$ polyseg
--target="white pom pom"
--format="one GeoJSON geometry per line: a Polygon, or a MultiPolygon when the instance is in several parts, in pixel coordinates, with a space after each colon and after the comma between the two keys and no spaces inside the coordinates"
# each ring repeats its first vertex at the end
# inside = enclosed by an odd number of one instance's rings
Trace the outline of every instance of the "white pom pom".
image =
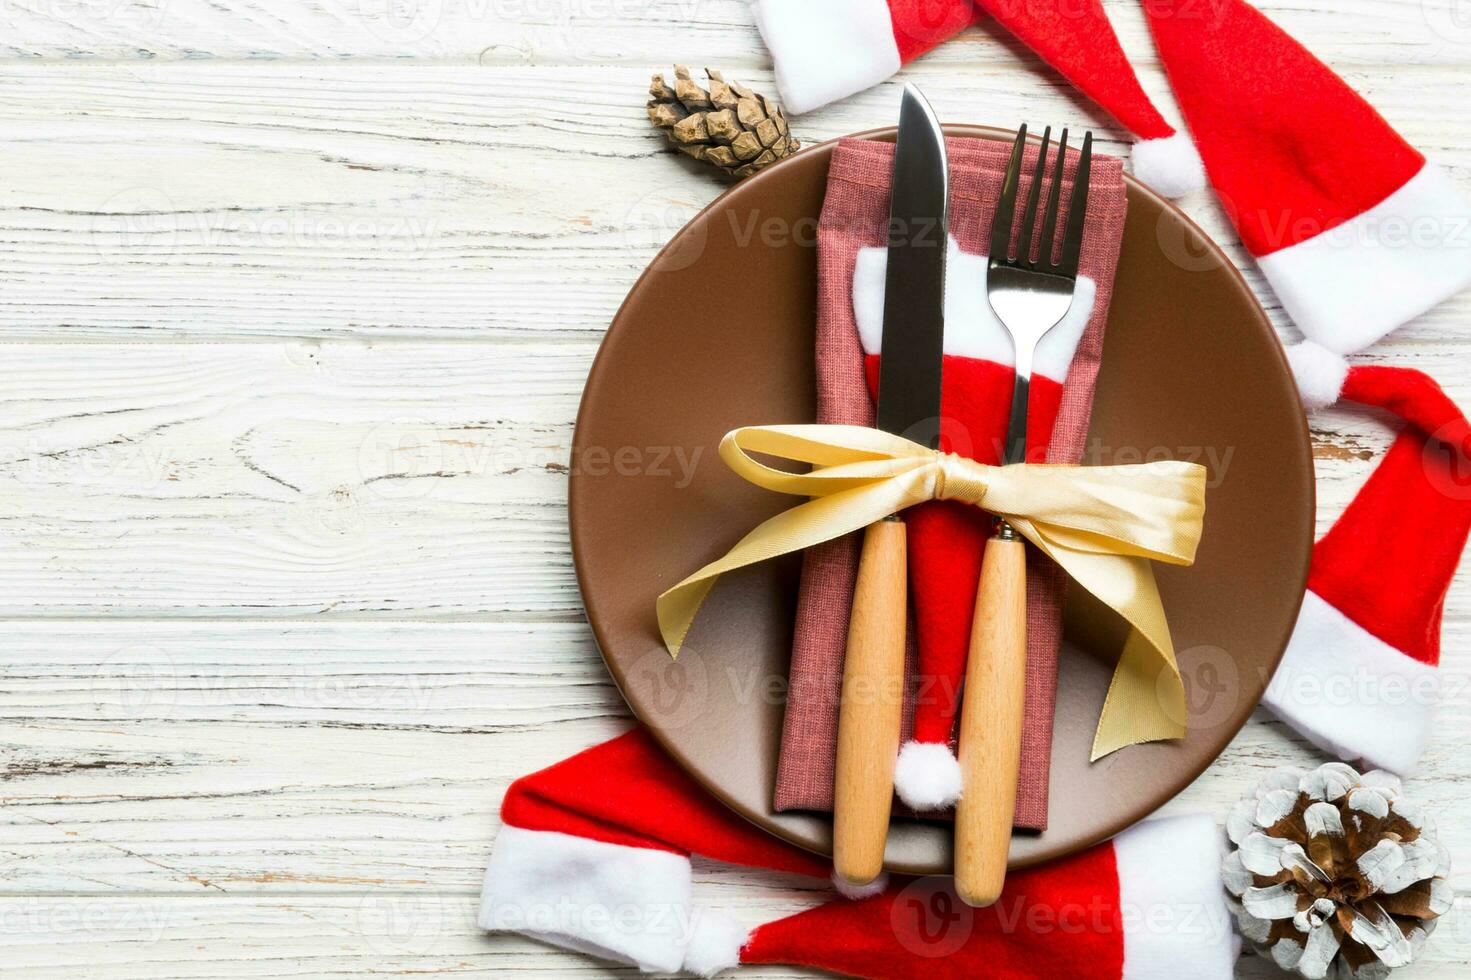
{"type": "Polygon", "coordinates": [[[898,757],[895,773],[895,790],[905,804],[917,811],[939,810],[954,805],[960,798],[963,787],[963,779],[959,764],[948,745],[940,743],[924,743],[911,741],[904,746],[898,757]]]}
{"type": "Polygon", "coordinates": [[[1310,340],[1286,349],[1288,361],[1298,386],[1301,398],[1306,409],[1311,412],[1333,405],[1338,401],[1349,369],[1347,362],[1342,356],[1310,340]]]}
{"type": "Polygon", "coordinates": [[[830,878],[839,893],[845,898],[852,901],[857,901],[868,898],[881,893],[887,889],[890,880],[887,872],[881,872],[877,878],[867,884],[857,885],[847,881],[840,876],[835,871],[830,878]]]}
{"type": "Polygon", "coordinates": [[[1207,187],[1207,180],[1204,165],[1195,146],[1187,134],[1179,132],[1169,137],[1144,140],[1135,143],[1132,153],[1132,169],[1135,177],[1169,199],[1179,197],[1207,187]]]}
{"type": "Polygon", "coordinates": [[[693,930],[685,950],[684,970],[709,979],[724,970],[739,966],[741,950],[749,939],[749,932],[735,920],[702,909],[697,911],[692,923],[693,930]]]}

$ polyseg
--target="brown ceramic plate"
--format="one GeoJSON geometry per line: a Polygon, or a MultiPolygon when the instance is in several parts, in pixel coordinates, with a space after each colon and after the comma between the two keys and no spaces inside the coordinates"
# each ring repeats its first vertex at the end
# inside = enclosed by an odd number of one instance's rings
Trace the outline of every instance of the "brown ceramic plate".
{"type": "MultiPolygon", "coordinates": [[[[737,186],[687,224],[637,283],[611,326],[590,375],[578,418],[570,493],[571,536],[581,591],[602,655],[634,711],[681,764],[722,800],[758,825],[807,849],[831,853],[831,820],[823,814],[776,814],[771,810],[799,566],[793,558],[725,577],[707,601],[678,663],[671,664],[656,631],[654,597],[794,500],[749,487],[730,473],[716,456],[720,436],[739,425],[814,420],[815,231],[833,143],[807,150],[737,186]]],[[[1156,449],[1209,464],[1213,472],[1203,541],[1194,568],[1157,570],[1193,706],[1190,733],[1179,742],[1133,747],[1090,765],[1089,745],[1123,632],[1120,622],[1074,589],[1060,664],[1048,831],[1013,840],[1013,868],[1073,853],[1136,823],[1185,787],[1215,759],[1257,704],[1288,640],[1305,584],[1313,533],[1314,485],[1307,427],[1279,342],[1251,292],[1229,260],[1187,218],[1146,187],[1130,181],[1128,218],[1111,310],[1090,440],[1094,458],[1125,463],[1126,451],[1156,449]]],[[[896,821],[890,835],[888,866],[906,874],[950,871],[950,829],[934,822],[896,821]]],[[[1011,140],[999,130],[954,126],[949,135],[1011,140]]],[[[892,140],[893,129],[860,135],[892,140]]]]}

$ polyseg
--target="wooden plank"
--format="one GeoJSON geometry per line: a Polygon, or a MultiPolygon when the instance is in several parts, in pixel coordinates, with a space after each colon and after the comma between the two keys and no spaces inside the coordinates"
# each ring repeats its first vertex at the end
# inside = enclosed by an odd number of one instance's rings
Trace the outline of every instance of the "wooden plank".
{"type": "MultiPolygon", "coordinates": [[[[566,531],[565,500],[576,406],[595,347],[587,343],[530,342],[513,345],[305,343],[280,344],[9,345],[0,379],[0,616],[166,616],[581,617],[566,531]]],[[[1338,411],[1318,421],[1321,523],[1325,529],[1369,472],[1391,431],[1375,417],[1338,411]]],[[[685,483],[719,460],[699,447],[632,447],[652,478],[685,483]]],[[[1460,345],[1445,344],[1423,359],[1443,368],[1462,356],[1460,345]]],[[[1451,385],[1453,396],[1471,398],[1470,381],[1451,385]]]]}
{"type": "MultiPolygon", "coordinates": [[[[221,976],[345,978],[368,974],[426,974],[502,980],[507,976],[544,975],[573,980],[631,980],[642,975],[635,970],[557,951],[532,941],[510,936],[485,937],[473,928],[473,907],[467,896],[368,895],[363,898],[222,899],[212,900],[179,897],[100,900],[32,899],[3,905],[9,921],[26,922],[34,931],[0,935],[6,957],[0,973],[44,980],[94,975],[97,963],[106,961],[109,980],[217,980],[221,976]]],[[[1410,980],[1459,980],[1469,964],[1438,936],[1413,968],[1403,971],[1410,980]]],[[[772,889],[766,905],[752,907],[724,889],[710,888],[719,908],[754,924],[775,913],[802,908],[811,901],[772,889]]],[[[738,976],[752,980],[813,980],[829,975],[788,967],[742,967],[738,976]]],[[[1280,980],[1283,973],[1255,956],[1244,959],[1238,976],[1246,980],[1280,980]]]]}
{"type": "MultiPolygon", "coordinates": [[[[626,712],[584,628],[573,624],[143,623],[0,623],[0,716],[6,777],[0,784],[4,895],[244,894],[358,894],[381,891],[474,893],[494,831],[499,799],[513,780],[627,729],[626,712]]],[[[1434,812],[1458,866],[1471,858],[1471,802],[1462,791],[1458,758],[1471,729],[1471,631],[1464,608],[1447,628],[1447,687],[1423,773],[1408,785],[1434,812]]],[[[1208,773],[1161,811],[1222,813],[1273,767],[1322,759],[1281,723],[1260,710],[1208,773]]],[[[742,888],[765,875],[733,875],[742,888]]]]}
{"type": "MultiPolygon", "coordinates": [[[[0,176],[0,340],[327,338],[597,339],[658,247],[727,186],[719,178],[670,154],[641,111],[650,66],[558,68],[552,94],[543,68],[182,64],[154,66],[12,67],[0,72],[0,131],[7,133],[0,176]]],[[[1080,103],[1056,79],[1028,83],[1009,65],[962,72],[923,66],[915,71],[945,119],[1012,124],[1023,119],[1098,126],[1108,149],[1122,149],[1106,118],[1080,103]]],[[[1458,103],[1461,85],[1455,73],[1378,66],[1350,72],[1408,137],[1448,165],[1471,192],[1471,121],[1447,118],[1440,107],[1458,103]]],[[[898,89],[892,83],[801,120],[796,129],[810,143],[890,121],[898,89]]],[[[1283,330],[1291,331],[1212,197],[1198,194],[1184,205],[1244,268],[1283,330]]],[[[1397,341],[1450,336],[1471,311],[1471,294],[1437,308],[1397,341]]],[[[760,71],[749,82],[770,85],[760,71]]]]}
{"type": "MultiPolygon", "coordinates": [[[[9,59],[123,60],[274,59],[410,59],[466,63],[565,66],[638,63],[668,51],[691,63],[746,68],[768,61],[746,0],[413,0],[401,4],[378,0],[316,0],[291,4],[249,0],[167,0],[77,0],[67,3],[15,0],[6,9],[7,33],[0,54],[9,59]]],[[[1266,0],[1255,5],[1331,63],[1466,63],[1471,36],[1456,0],[1318,0],[1308,4],[1266,0]]],[[[1013,63],[1026,51],[997,25],[987,22],[929,55],[933,64],[1013,63]]],[[[1126,50],[1141,64],[1153,64],[1155,56],[1139,6],[1130,0],[1108,0],[1105,4],[1126,50]]],[[[1216,8],[1204,0],[1180,10],[1209,19],[1216,8]]]]}
{"type": "MultiPolygon", "coordinates": [[[[104,976],[111,980],[219,980],[224,977],[337,979],[368,975],[431,975],[504,980],[508,977],[544,976],[567,980],[632,980],[643,975],[634,968],[617,966],[515,936],[488,937],[475,928],[475,897],[461,892],[381,892],[352,896],[301,896],[285,898],[90,896],[0,898],[0,912],[9,927],[0,932],[0,975],[36,980],[104,976]]],[[[702,880],[696,893],[714,910],[753,924],[814,904],[811,892],[752,883],[724,885],[702,880]]],[[[823,974],[787,967],[743,967],[738,975],[751,980],[815,980],[823,974]]]]}
{"type": "MultiPolygon", "coordinates": [[[[327,980],[372,975],[449,975],[490,980],[541,975],[567,980],[633,980],[643,974],[512,936],[485,937],[474,928],[472,900],[462,895],[387,895],[360,898],[310,897],[285,899],[152,897],[129,899],[30,899],[3,904],[8,921],[27,924],[32,931],[0,933],[0,946],[6,954],[0,973],[36,980],[68,980],[96,974],[97,963],[106,962],[108,980],[217,980],[221,977],[308,978],[327,980]]],[[[772,889],[754,890],[760,904],[702,882],[714,908],[753,924],[810,905],[810,898],[772,889]]],[[[1469,962],[1438,934],[1415,965],[1402,971],[1407,980],[1460,980],[1469,962]]],[[[752,980],[816,980],[831,976],[802,968],[745,966],[733,975],[752,980]]],[[[1243,980],[1280,980],[1285,975],[1268,961],[1248,955],[1237,974],[1243,980]]]]}
{"type": "MultiPolygon", "coordinates": [[[[448,616],[532,611],[579,617],[566,534],[565,497],[573,417],[592,349],[589,345],[374,347],[352,344],[8,347],[0,397],[5,409],[0,431],[0,581],[15,584],[0,609],[38,615],[237,615],[337,613],[448,616]]],[[[670,462],[655,473],[682,480],[670,462]]]]}

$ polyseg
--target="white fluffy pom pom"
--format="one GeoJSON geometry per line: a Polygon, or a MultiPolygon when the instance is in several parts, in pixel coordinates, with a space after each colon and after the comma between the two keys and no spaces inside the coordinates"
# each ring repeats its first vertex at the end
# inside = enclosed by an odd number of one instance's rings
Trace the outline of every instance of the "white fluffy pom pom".
{"type": "Polygon", "coordinates": [[[1307,411],[1312,412],[1335,404],[1339,399],[1349,367],[1344,357],[1313,342],[1307,341],[1287,349],[1286,356],[1297,383],[1302,401],[1307,411]]]}
{"type": "Polygon", "coordinates": [[[948,745],[939,743],[924,743],[911,741],[904,746],[898,757],[895,773],[895,790],[905,804],[917,811],[929,811],[943,809],[953,805],[959,800],[963,789],[963,779],[959,764],[948,745]]]}
{"type": "Polygon", "coordinates": [[[1203,163],[1195,146],[1187,134],[1178,131],[1174,136],[1139,141],[1134,146],[1132,153],[1132,169],[1135,177],[1166,197],[1176,198],[1207,187],[1207,179],[1203,163]]]}
{"type": "Polygon", "coordinates": [[[748,931],[734,919],[701,909],[697,911],[691,936],[685,952],[684,969],[700,977],[711,978],[724,970],[739,966],[740,952],[750,937],[748,931]]]}
{"type": "Polygon", "coordinates": [[[845,898],[852,901],[862,900],[878,894],[887,889],[889,882],[889,875],[885,872],[881,872],[877,878],[867,884],[856,885],[845,880],[834,871],[831,877],[832,882],[839,893],[845,898]]]}

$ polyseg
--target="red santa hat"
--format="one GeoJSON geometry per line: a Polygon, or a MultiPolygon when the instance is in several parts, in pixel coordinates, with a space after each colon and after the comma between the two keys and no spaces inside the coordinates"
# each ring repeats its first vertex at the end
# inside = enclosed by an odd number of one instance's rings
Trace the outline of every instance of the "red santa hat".
{"type": "Polygon", "coordinates": [[[1219,877],[1225,837],[1209,816],[1183,817],[1141,824],[1110,842],[1043,868],[1013,874],[999,903],[982,911],[961,904],[947,878],[904,879],[853,900],[838,899],[790,917],[751,928],[695,904],[689,855],[694,852],[720,861],[813,876],[826,875],[827,862],[767,835],[728,811],[673,764],[641,728],[515,783],[504,798],[501,829],[486,872],[478,923],[493,932],[512,932],[651,972],[683,971],[707,977],[742,964],[781,963],[882,980],[966,978],[984,976],[1118,980],[1177,976],[1183,968],[1198,980],[1229,980],[1239,950],[1219,877]]]}
{"type": "MultiPolygon", "coordinates": [[[[908,806],[919,811],[943,810],[957,802],[964,782],[950,743],[958,712],[961,680],[965,671],[984,546],[992,531],[992,518],[974,507],[951,501],[935,501],[906,511],[919,676],[911,740],[902,748],[895,771],[895,791],[908,806]]],[[[991,308],[986,292],[988,256],[966,253],[952,236],[946,265],[943,416],[943,448],[991,465],[1000,463],[1014,385],[1014,348],[1009,333],[991,308]]],[[[1039,344],[1034,363],[1028,423],[1029,458],[1045,461],[1069,368],[1093,311],[1097,285],[1089,276],[1079,276],[1073,304],[1064,318],[1039,344]]],[[[871,394],[876,396],[882,335],[887,253],[883,247],[860,249],[853,272],[853,308],[871,394]]]]}
{"type": "Polygon", "coordinates": [[[1345,369],[1340,356],[1363,350],[1400,325],[1439,303],[1471,281],[1471,205],[1444,171],[1426,161],[1368,103],[1306,49],[1243,0],[1185,4],[1185,0],[1143,0],[1150,26],[1179,104],[1206,165],[1208,174],[1247,247],[1312,348],[1293,358],[1309,404],[1321,404],[1345,369]]]}
{"type": "Polygon", "coordinates": [[[1360,760],[1401,775],[1413,770],[1425,746],[1437,693],[1441,619],[1445,597],[1471,529],[1471,430],[1464,415],[1431,378],[1415,370],[1387,367],[1354,367],[1343,376],[1341,395],[1346,400],[1388,411],[1407,423],[1374,474],[1333,528],[1315,546],[1306,597],[1284,659],[1265,696],[1264,703],[1317,744],[1349,761],[1360,760]]]}
{"type": "Polygon", "coordinates": [[[1133,157],[1135,175],[1167,196],[1178,196],[1206,185],[1200,159],[1188,137],[1172,128],[1146,95],[1099,0],[1023,2],[1006,0],[756,0],[756,20],[774,62],[777,85],[786,109],[797,115],[861,91],[891,77],[901,67],[955,35],[987,13],[1138,138],[1133,157]]]}

